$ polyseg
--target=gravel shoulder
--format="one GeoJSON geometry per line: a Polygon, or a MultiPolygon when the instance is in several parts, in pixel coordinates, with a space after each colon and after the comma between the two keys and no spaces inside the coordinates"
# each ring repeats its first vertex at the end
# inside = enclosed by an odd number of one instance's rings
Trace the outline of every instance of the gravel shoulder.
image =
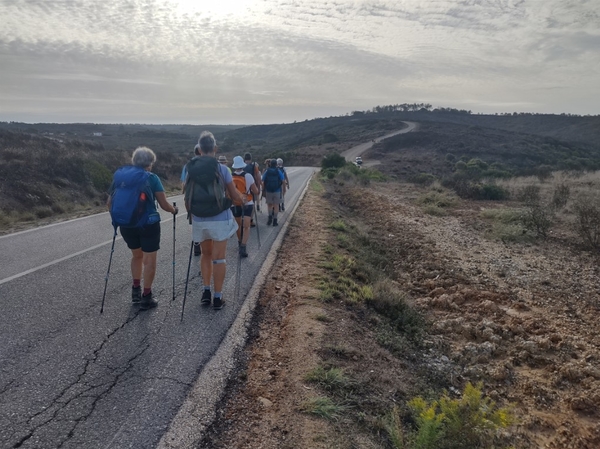
{"type": "Polygon", "coordinates": [[[427,215],[415,202],[423,188],[397,183],[383,183],[366,187],[349,186],[309,190],[291,225],[275,265],[261,293],[250,340],[212,427],[199,448],[311,448],[392,447],[371,415],[377,410],[390,409],[425,391],[444,388],[459,392],[467,382],[483,382],[484,393],[502,405],[511,404],[519,422],[508,431],[513,447],[600,448],[600,336],[597,316],[600,308],[600,293],[598,259],[569,244],[563,237],[568,230],[558,228],[553,237],[543,242],[508,244],[486,238],[487,223],[479,217],[482,208],[497,206],[490,203],[461,201],[446,217],[427,215]],[[341,218],[375,234],[392,255],[394,284],[404,291],[411,304],[424,315],[428,324],[421,348],[398,354],[379,344],[378,321],[359,307],[351,307],[344,301],[322,302],[318,286],[323,274],[320,262],[328,257],[325,248],[336,243],[330,223],[341,218]],[[306,377],[315,365],[338,365],[354,380],[350,404],[365,411],[359,421],[348,413],[328,420],[304,412],[303,404],[321,393],[306,377]]]}

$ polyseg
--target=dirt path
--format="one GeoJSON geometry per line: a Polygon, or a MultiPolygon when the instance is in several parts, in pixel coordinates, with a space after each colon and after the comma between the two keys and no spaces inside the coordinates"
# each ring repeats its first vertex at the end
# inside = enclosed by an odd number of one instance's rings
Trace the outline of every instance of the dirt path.
{"type": "Polygon", "coordinates": [[[301,413],[302,404],[317,393],[306,379],[307,371],[333,358],[352,376],[370,402],[364,410],[374,410],[372,402],[390,407],[418,393],[424,386],[421,368],[426,365],[429,379],[445,379],[459,391],[467,381],[483,381],[485,393],[501,404],[512,403],[520,424],[512,429],[514,447],[575,448],[600,448],[600,319],[599,263],[589,254],[570,248],[559,237],[540,244],[505,244],[483,238],[487,225],[480,217],[480,210],[489,204],[463,202],[446,217],[427,216],[413,201],[422,192],[412,186],[389,183],[364,189],[347,189],[337,195],[309,192],[291,227],[278,262],[263,292],[253,340],[246,351],[247,366],[232,386],[218,421],[201,447],[210,448],[386,447],[378,433],[368,426],[369,418],[360,426],[343,420],[329,421],[301,413]],[[339,211],[354,212],[346,217],[364,225],[397,255],[393,262],[397,282],[426,316],[430,325],[423,353],[398,358],[377,344],[373,329],[354,309],[318,300],[319,266],[325,244],[333,242],[329,225],[339,211]]]}

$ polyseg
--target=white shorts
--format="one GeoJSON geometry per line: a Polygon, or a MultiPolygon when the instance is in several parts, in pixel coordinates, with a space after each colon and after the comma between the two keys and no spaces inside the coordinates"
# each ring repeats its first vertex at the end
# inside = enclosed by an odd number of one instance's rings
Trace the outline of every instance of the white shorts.
{"type": "Polygon", "coordinates": [[[228,239],[237,232],[238,226],[234,219],[230,219],[225,221],[192,221],[192,236],[194,242],[202,242],[206,240],[223,241],[228,239]]]}

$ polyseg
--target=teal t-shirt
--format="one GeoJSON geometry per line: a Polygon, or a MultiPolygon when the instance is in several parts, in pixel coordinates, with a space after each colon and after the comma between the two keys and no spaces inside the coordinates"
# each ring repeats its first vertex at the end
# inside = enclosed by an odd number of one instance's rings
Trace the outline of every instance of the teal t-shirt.
{"type": "MultiPolygon", "coordinates": [[[[159,177],[154,173],[150,173],[150,175],[148,179],[151,191],[155,194],[157,192],[164,192],[164,188],[161,182],[159,177]]],[[[160,221],[160,215],[157,209],[156,200],[154,197],[155,201],[150,202],[149,206],[149,218],[150,222],[156,222],[160,221]]]]}

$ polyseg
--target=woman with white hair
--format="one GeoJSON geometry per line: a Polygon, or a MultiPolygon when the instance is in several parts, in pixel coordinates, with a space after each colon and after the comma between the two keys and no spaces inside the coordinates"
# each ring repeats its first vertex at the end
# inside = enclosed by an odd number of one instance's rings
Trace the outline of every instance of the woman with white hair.
{"type": "MultiPolygon", "coordinates": [[[[153,297],[151,288],[155,277],[157,262],[157,252],[160,247],[160,238],[161,234],[160,223],[160,215],[156,208],[156,200],[162,209],[175,215],[178,213],[178,208],[170,204],[167,200],[164,188],[158,176],[153,173],[149,173],[148,179],[149,189],[153,197],[147,199],[146,204],[149,219],[148,224],[141,227],[130,227],[120,226],[121,235],[132,253],[131,266],[131,272],[133,280],[132,291],[132,304],[139,305],[141,310],[145,310],[156,307],[158,303],[153,297]]],[[[138,147],[132,154],[132,165],[150,172],[153,165],[156,161],[156,154],[148,147],[138,147]]],[[[112,194],[118,187],[114,181],[109,190],[110,195],[107,204],[110,210],[112,194]]]]}

